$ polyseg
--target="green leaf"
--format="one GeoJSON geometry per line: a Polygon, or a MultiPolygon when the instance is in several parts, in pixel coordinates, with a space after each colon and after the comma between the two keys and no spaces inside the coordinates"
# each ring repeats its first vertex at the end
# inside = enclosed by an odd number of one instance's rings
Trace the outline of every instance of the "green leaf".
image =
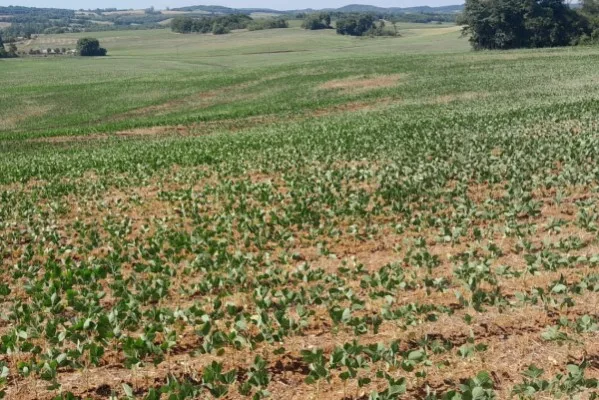
{"type": "Polygon", "coordinates": [[[132,389],[128,384],[124,383],[123,382],[122,387],[124,391],[126,396],[131,399],[132,397],[133,399],[133,391],[132,389]]]}

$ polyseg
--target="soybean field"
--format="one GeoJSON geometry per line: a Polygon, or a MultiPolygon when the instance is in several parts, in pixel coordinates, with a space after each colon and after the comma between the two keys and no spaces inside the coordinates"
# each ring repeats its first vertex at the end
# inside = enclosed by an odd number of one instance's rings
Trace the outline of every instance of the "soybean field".
{"type": "MultiPolygon", "coordinates": [[[[474,52],[452,25],[399,24],[400,38],[350,38],[330,32],[288,29],[213,35],[179,35],[162,30],[97,33],[108,57],[27,57],[0,61],[0,261],[0,392],[8,399],[326,399],[349,400],[432,399],[595,399],[599,390],[599,123],[599,47],[474,52]]],[[[42,35],[23,48],[72,46],[82,34],[42,35]]]]}

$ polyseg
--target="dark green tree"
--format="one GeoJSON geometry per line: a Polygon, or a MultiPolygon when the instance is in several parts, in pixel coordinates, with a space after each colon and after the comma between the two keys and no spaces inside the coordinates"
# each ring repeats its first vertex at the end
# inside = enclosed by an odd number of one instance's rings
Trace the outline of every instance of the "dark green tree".
{"type": "Polygon", "coordinates": [[[194,32],[201,33],[208,33],[221,34],[228,33],[232,30],[239,29],[243,29],[247,28],[249,24],[253,22],[252,18],[247,15],[241,14],[230,14],[232,15],[212,16],[198,18],[186,17],[175,17],[171,23],[171,27],[172,31],[180,33],[190,33],[194,32]]]}
{"type": "Polygon", "coordinates": [[[582,12],[587,15],[595,17],[599,16],[599,0],[582,0],[581,5],[581,12],[582,12]]]}
{"type": "Polygon", "coordinates": [[[80,38],[77,43],[77,51],[80,56],[105,56],[108,51],[104,48],[100,47],[100,44],[98,40],[94,38],[80,38]]]}
{"type": "Polygon", "coordinates": [[[583,39],[580,43],[599,43],[599,0],[582,0],[581,5],[581,12],[584,16],[588,18],[593,28],[593,30],[590,36],[583,39]]]}
{"type": "Polygon", "coordinates": [[[588,20],[579,13],[572,9],[561,0],[543,0],[534,2],[533,3],[527,15],[525,22],[525,27],[529,35],[528,47],[546,47],[565,46],[575,43],[579,37],[590,33],[590,26],[588,20]]]}
{"type": "Polygon", "coordinates": [[[526,1],[516,0],[466,0],[464,12],[460,23],[464,25],[463,32],[464,35],[470,35],[469,39],[472,45],[476,49],[502,49],[524,47],[524,40],[527,35],[524,26],[524,16],[526,12],[525,6],[526,1]]]}
{"type": "Polygon", "coordinates": [[[305,18],[301,26],[306,29],[311,30],[331,29],[331,15],[328,13],[316,13],[312,14],[308,14],[305,18]]]}
{"type": "Polygon", "coordinates": [[[193,27],[194,23],[193,19],[190,17],[183,17],[179,16],[174,18],[171,22],[171,27],[172,31],[180,33],[188,33],[192,32],[193,27]]]}
{"type": "Polygon", "coordinates": [[[502,49],[563,46],[574,43],[583,35],[590,34],[590,27],[587,19],[579,13],[567,6],[563,0],[466,0],[464,12],[459,21],[463,27],[463,34],[468,36],[474,49],[502,49]]]}
{"type": "Polygon", "coordinates": [[[363,36],[371,32],[376,28],[374,15],[369,14],[349,14],[338,19],[336,25],[336,30],[338,34],[356,36],[363,36]]]}
{"type": "Polygon", "coordinates": [[[230,31],[227,27],[223,25],[218,23],[214,23],[212,29],[212,33],[215,35],[220,35],[230,33],[230,31]]]}
{"type": "Polygon", "coordinates": [[[283,18],[269,18],[267,19],[255,20],[252,24],[248,25],[248,30],[253,31],[259,30],[270,29],[288,28],[289,26],[288,22],[283,18]]]}
{"type": "Polygon", "coordinates": [[[0,35],[0,58],[7,58],[16,57],[18,56],[17,51],[17,47],[15,43],[10,43],[8,46],[8,51],[5,47],[2,37],[0,35]]]}
{"type": "Polygon", "coordinates": [[[7,56],[6,51],[4,47],[3,41],[1,35],[0,36],[0,58],[6,57],[7,56]]]}

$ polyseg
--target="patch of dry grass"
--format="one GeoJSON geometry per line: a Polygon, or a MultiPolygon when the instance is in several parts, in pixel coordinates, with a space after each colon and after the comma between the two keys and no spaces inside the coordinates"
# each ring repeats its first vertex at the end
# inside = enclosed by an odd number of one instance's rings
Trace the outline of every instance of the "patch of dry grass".
{"type": "Polygon", "coordinates": [[[53,107],[49,105],[37,105],[31,104],[26,107],[17,111],[12,112],[8,115],[0,116],[0,130],[18,129],[20,123],[28,119],[33,118],[42,117],[50,113],[53,107]]]}
{"type": "Polygon", "coordinates": [[[324,90],[337,90],[347,92],[361,92],[384,88],[393,87],[400,83],[406,76],[403,74],[394,74],[390,75],[379,75],[368,77],[359,77],[359,76],[342,79],[332,80],[320,85],[317,89],[324,90]]]}

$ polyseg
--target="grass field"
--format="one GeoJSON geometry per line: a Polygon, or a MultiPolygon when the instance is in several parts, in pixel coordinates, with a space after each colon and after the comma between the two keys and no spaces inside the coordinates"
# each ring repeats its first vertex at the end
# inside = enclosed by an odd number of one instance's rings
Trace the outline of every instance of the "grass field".
{"type": "MultiPolygon", "coordinates": [[[[0,99],[0,252],[3,264],[0,287],[0,383],[8,399],[94,398],[181,399],[424,399],[595,398],[599,368],[598,316],[599,294],[598,190],[599,128],[596,115],[599,104],[598,47],[472,53],[456,26],[403,25],[400,39],[356,39],[298,29],[235,33],[223,36],[179,35],[160,30],[97,33],[110,56],[96,59],[70,57],[26,58],[0,61],[4,87],[0,99]]],[[[78,34],[42,37],[27,46],[73,46],[78,34]]]]}

